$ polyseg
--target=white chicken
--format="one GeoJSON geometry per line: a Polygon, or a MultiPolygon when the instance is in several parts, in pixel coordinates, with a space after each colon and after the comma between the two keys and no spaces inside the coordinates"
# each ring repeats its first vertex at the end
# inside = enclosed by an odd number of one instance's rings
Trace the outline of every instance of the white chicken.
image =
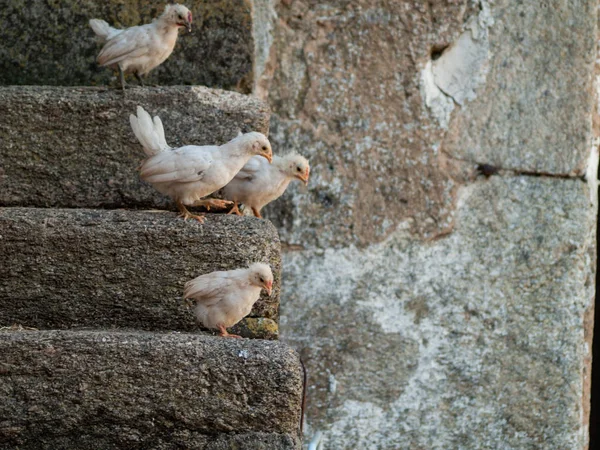
{"type": "Polygon", "coordinates": [[[212,145],[199,146],[189,145],[173,149],[166,143],[163,125],[159,117],[152,118],[142,107],[137,106],[137,116],[130,114],[130,121],[134,134],[142,145],[148,158],[140,165],[140,177],[152,185],[160,192],[174,198],[183,219],[194,218],[202,223],[205,215],[194,215],[187,210],[186,206],[207,206],[224,207],[232,202],[213,199],[203,201],[203,198],[227,185],[251,157],[258,155],[271,162],[272,152],[270,142],[263,134],[256,132],[245,133],[220,146],[212,145]]]}
{"type": "Polygon", "coordinates": [[[255,157],[251,158],[235,177],[224,187],[222,192],[224,199],[233,201],[234,205],[229,214],[241,214],[238,208],[238,203],[242,203],[247,207],[251,208],[255,216],[261,218],[260,212],[263,207],[281,196],[292,180],[297,179],[307,184],[310,172],[310,167],[307,159],[296,153],[291,153],[281,157],[274,155],[272,164],[268,164],[263,158],[255,157]]]}
{"type": "Polygon", "coordinates": [[[115,29],[102,19],[91,19],[89,23],[95,33],[106,42],[97,58],[99,66],[107,66],[119,70],[121,89],[125,88],[124,74],[133,73],[142,86],[143,85],[142,76],[161,64],[170,56],[176,43],[180,27],[186,27],[191,33],[192,13],[184,5],[168,4],[161,16],[149,24],[122,29],[115,29]]]}
{"type": "Polygon", "coordinates": [[[195,312],[197,320],[209,329],[218,329],[222,337],[239,337],[241,336],[229,334],[226,329],[233,326],[250,313],[254,304],[260,296],[260,292],[264,288],[270,296],[274,279],[269,265],[262,263],[254,263],[249,268],[226,271],[218,271],[202,275],[186,283],[184,289],[184,299],[192,299],[196,301],[195,312]]]}

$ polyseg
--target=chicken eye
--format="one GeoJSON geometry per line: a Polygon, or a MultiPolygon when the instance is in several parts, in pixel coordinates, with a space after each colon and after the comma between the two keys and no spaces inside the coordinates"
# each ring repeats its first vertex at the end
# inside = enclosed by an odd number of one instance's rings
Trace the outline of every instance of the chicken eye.
{"type": "Polygon", "coordinates": [[[262,146],[262,150],[265,150],[266,152],[267,148],[266,146],[262,146]]]}
{"type": "Polygon", "coordinates": [[[299,167],[297,167],[297,171],[300,172],[303,170],[299,167]]]}
{"type": "Polygon", "coordinates": [[[264,281],[263,277],[259,277],[260,282],[264,282],[264,281]]]}

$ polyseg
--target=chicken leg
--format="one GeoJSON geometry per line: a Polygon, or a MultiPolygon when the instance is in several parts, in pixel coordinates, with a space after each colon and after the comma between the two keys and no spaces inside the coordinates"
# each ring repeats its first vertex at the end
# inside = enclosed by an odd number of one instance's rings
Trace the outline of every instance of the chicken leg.
{"type": "Polygon", "coordinates": [[[237,202],[233,202],[234,204],[233,208],[227,213],[230,214],[235,214],[239,216],[243,215],[242,214],[239,210],[238,208],[238,204],[237,202]]]}
{"type": "Polygon", "coordinates": [[[258,209],[257,209],[253,207],[251,208],[253,213],[254,213],[255,217],[263,219],[261,218],[263,218],[258,209]]]}
{"type": "Polygon", "coordinates": [[[204,214],[200,214],[200,215],[193,214],[179,201],[177,201],[177,206],[181,214],[178,216],[186,220],[189,218],[193,218],[199,221],[197,222],[204,223],[204,218],[205,218],[204,214]]]}
{"type": "Polygon", "coordinates": [[[119,77],[122,91],[125,92],[125,85],[126,85],[124,77],[124,73],[120,65],[118,66],[119,72],[119,77]]]}
{"type": "Polygon", "coordinates": [[[213,208],[219,210],[228,208],[233,202],[226,200],[210,198],[206,199],[200,200],[194,203],[194,206],[200,206],[205,207],[209,212],[213,208]]]}
{"type": "Polygon", "coordinates": [[[143,87],[145,86],[142,78],[136,71],[134,74],[140,85],[143,87]]]}
{"type": "Polygon", "coordinates": [[[229,334],[226,329],[223,325],[219,325],[220,336],[225,337],[238,338],[242,338],[241,336],[233,334],[229,334]]]}

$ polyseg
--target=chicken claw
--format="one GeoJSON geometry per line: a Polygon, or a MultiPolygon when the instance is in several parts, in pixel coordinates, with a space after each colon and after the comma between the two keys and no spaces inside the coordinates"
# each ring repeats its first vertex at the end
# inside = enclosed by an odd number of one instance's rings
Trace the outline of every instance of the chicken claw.
{"type": "Polygon", "coordinates": [[[200,200],[194,203],[194,206],[200,206],[205,207],[209,212],[213,208],[219,210],[228,208],[233,202],[228,200],[216,199],[210,198],[212,199],[208,199],[200,200]]]}
{"type": "Polygon", "coordinates": [[[220,336],[224,337],[237,338],[242,338],[242,336],[228,333],[225,327],[221,325],[219,325],[220,336]]]}
{"type": "Polygon", "coordinates": [[[189,218],[196,219],[200,224],[204,223],[205,218],[205,214],[195,215],[197,214],[192,214],[181,202],[177,202],[178,210],[179,208],[180,213],[178,217],[182,217],[185,221],[189,218]]]}
{"type": "Polygon", "coordinates": [[[235,214],[239,216],[242,216],[242,214],[238,208],[238,204],[237,202],[233,202],[234,206],[233,207],[227,214],[235,214]]]}

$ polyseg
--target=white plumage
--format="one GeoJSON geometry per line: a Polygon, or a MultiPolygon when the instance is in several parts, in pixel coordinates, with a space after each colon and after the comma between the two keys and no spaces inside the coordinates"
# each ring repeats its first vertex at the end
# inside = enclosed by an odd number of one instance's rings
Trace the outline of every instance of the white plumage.
{"type": "Polygon", "coordinates": [[[160,17],[149,24],[127,28],[122,30],[111,27],[107,22],[99,19],[91,19],[89,23],[96,35],[106,42],[97,58],[98,65],[107,66],[120,70],[121,87],[124,88],[123,73],[133,73],[143,85],[141,77],[165,61],[171,55],[177,40],[179,27],[187,27],[191,32],[192,14],[184,5],[167,5],[164,12],[160,17]]]}
{"type": "Polygon", "coordinates": [[[270,162],[272,157],[271,145],[262,133],[252,132],[241,135],[221,146],[196,146],[190,145],[173,149],[167,144],[162,123],[159,117],[152,118],[144,109],[138,106],[136,115],[130,115],[130,121],[133,131],[148,157],[140,167],[140,177],[151,184],[160,192],[174,199],[185,219],[192,217],[202,222],[203,215],[193,215],[184,207],[205,204],[213,206],[223,206],[229,202],[221,200],[202,200],[202,198],[220,189],[231,181],[252,156],[259,155],[270,162]]]}
{"type": "Polygon", "coordinates": [[[247,207],[251,208],[256,217],[261,217],[260,210],[267,204],[280,197],[293,179],[298,179],[307,184],[309,179],[310,167],[308,161],[300,155],[295,153],[291,153],[282,157],[274,156],[272,164],[268,164],[264,159],[255,157],[251,158],[235,177],[223,189],[223,197],[234,202],[234,206],[230,213],[240,214],[236,204],[242,203],[247,207]]]}
{"type": "Polygon", "coordinates": [[[240,337],[227,333],[226,329],[234,325],[250,313],[252,307],[259,297],[262,289],[266,289],[270,296],[273,280],[272,272],[268,264],[254,263],[249,268],[226,271],[218,271],[200,276],[186,283],[184,289],[184,299],[192,299],[196,301],[195,314],[198,321],[208,328],[220,330],[222,336],[240,337]]]}

